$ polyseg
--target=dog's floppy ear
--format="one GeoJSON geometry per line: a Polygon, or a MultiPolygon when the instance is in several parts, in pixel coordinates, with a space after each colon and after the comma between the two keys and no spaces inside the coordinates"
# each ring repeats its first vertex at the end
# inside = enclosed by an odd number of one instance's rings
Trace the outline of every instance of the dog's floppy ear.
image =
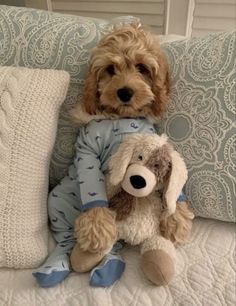
{"type": "Polygon", "coordinates": [[[170,85],[169,70],[167,61],[163,53],[159,53],[157,57],[158,66],[159,68],[156,75],[153,78],[153,83],[152,90],[155,96],[154,101],[152,105],[152,111],[155,116],[158,116],[164,112],[168,104],[169,97],[170,91],[170,85]]]}
{"type": "Polygon", "coordinates": [[[122,182],[128,166],[133,155],[133,152],[135,144],[133,141],[129,141],[129,139],[127,139],[122,143],[121,143],[117,151],[112,157],[109,164],[110,182],[111,184],[115,186],[122,182]]]}
{"type": "Polygon", "coordinates": [[[87,74],[85,81],[83,96],[83,100],[82,102],[84,106],[85,110],[88,114],[92,115],[96,114],[97,106],[97,75],[94,70],[90,68],[87,74]]]}
{"type": "Polygon", "coordinates": [[[164,197],[166,202],[167,208],[170,215],[174,213],[175,213],[176,207],[176,202],[180,194],[187,179],[188,174],[186,166],[184,161],[180,155],[177,151],[174,150],[170,152],[171,158],[171,172],[168,181],[167,186],[164,193],[164,197]]]}

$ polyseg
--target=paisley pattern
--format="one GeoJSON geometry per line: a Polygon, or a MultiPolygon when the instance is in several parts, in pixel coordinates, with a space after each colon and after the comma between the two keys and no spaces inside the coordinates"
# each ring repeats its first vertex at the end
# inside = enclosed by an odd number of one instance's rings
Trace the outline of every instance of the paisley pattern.
{"type": "Polygon", "coordinates": [[[131,16],[120,17],[110,20],[106,20],[68,15],[64,15],[50,12],[18,7],[0,6],[0,65],[11,66],[23,66],[33,68],[49,68],[69,71],[71,77],[71,81],[66,100],[61,109],[58,126],[58,132],[50,168],[50,181],[51,187],[57,184],[60,180],[67,173],[68,165],[71,164],[74,153],[74,146],[77,130],[71,122],[69,111],[81,98],[84,81],[84,77],[88,67],[88,62],[90,51],[96,44],[103,34],[111,29],[113,25],[118,24],[129,23],[138,19],[131,16]]]}
{"type": "Polygon", "coordinates": [[[161,130],[167,134],[178,150],[183,156],[187,164],[189,172],[189,177],[186,187],[186,192],[191,202],[194,211],[197,216],[213,218],[225,221],[236,221],[236,186],[235,182],[236,170],[236,64],[236,32],[224,32],[206,36],[202,38],[196,38],[168,43],[163,45],[171,67],[172,87],[171,103],[166,114],[163,118],[160,125],[161,130]]]}

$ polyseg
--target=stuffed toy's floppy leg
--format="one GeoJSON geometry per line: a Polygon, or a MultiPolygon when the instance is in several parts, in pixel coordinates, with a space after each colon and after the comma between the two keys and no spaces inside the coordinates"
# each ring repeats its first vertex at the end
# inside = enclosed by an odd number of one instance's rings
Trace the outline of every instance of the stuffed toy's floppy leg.
{"type": "Polygon", "coordinates": [[[175,273],[175,248],[172,242],[160,236],[156,236],[148,239],[142,244],[141,252],[142,256],[141,261],[141,266],[144,273],[149,280],[158,286],[167,285],[172,279],[175,273]]]}

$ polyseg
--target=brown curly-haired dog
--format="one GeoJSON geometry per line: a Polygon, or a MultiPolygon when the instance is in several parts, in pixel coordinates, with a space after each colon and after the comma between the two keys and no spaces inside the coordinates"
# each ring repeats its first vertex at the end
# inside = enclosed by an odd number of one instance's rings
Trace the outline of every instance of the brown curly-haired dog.
{"type": "MultiPolygon", "coordinates": [[[[123,117],[128,116],[148,116],[156,118],[164,111],[167,105],[169,94],[169,78],[167,62],[157,39],[150,33],[144,30],[141,26],[136,24],[131,26],[121,27],[117,28],[111,33],[104,36],[92,53],[89,69],[85,83],[84,91],[83,104],[87,113],[95,115],[101,112],[123,117]]],[[[80,105],[79,108],[74,112],[74,116],[80,116],[80,105]]]]}
{"type": "MultiPolygon", "coordinates": [[[[132,25],[116,27],[112,32],[104,36],[93,51],[91,56],[89,70],[85,82],[83,99],[82,103],[78,104],[73,112],[73,116],[76,122],[85,122],[90,120],[91,116],[96,119],[101,115],[105,118],[144,117],[155,121],[165,110],[168,102],[170,86],[167,61],[161,49],[157,38],[147,31],[139,24],[132,24],[132,25]]],[[[84,252],[98,252],[103,253],[111,247],[117,238],[117,234],[115,224],[115,216],[107,207],[95,207],[81,214],[77,219],[75,223],[75,231],[80,250],[84,252]]],[[[174,232],[178,227],[178,235],[182,236],[180,228],[187,229],[183,226],[178,226],[178,223],[185,223],[185,210],[182,206],[175,219],[171,219],[171,229],[167,229],[170,220],[167,214],[161,224],[162,228],[162,234],[178,241],[177,233],[170,233],[172,228],[174,232]]],[[[84,267],[73,267],[73,262],[78,250],[78,244],[76,247],[77,251],[72,252],[71,262],[74,270],[80,271],[84,271],[84,267]]],[[[102,254],[100,259],[99,255],[96,263],[91,264],[90,268],[96,264],[103,256],[102,254]]]]}

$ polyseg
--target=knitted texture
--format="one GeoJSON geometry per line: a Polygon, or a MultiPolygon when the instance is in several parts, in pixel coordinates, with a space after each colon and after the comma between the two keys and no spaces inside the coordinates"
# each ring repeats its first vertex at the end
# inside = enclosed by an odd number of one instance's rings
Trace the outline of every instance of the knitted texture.
{"type": "Polygon", "coordinates": [[[47,256],[48,250],[47,205],[49,163],[56,135],[58,114],[60,106],[65,98],[69,82],[69,74],[63,71],[47,70],[7,67],[0,67],[0,263],[0,267],[29,268],[37,267],[47,256]]]}

